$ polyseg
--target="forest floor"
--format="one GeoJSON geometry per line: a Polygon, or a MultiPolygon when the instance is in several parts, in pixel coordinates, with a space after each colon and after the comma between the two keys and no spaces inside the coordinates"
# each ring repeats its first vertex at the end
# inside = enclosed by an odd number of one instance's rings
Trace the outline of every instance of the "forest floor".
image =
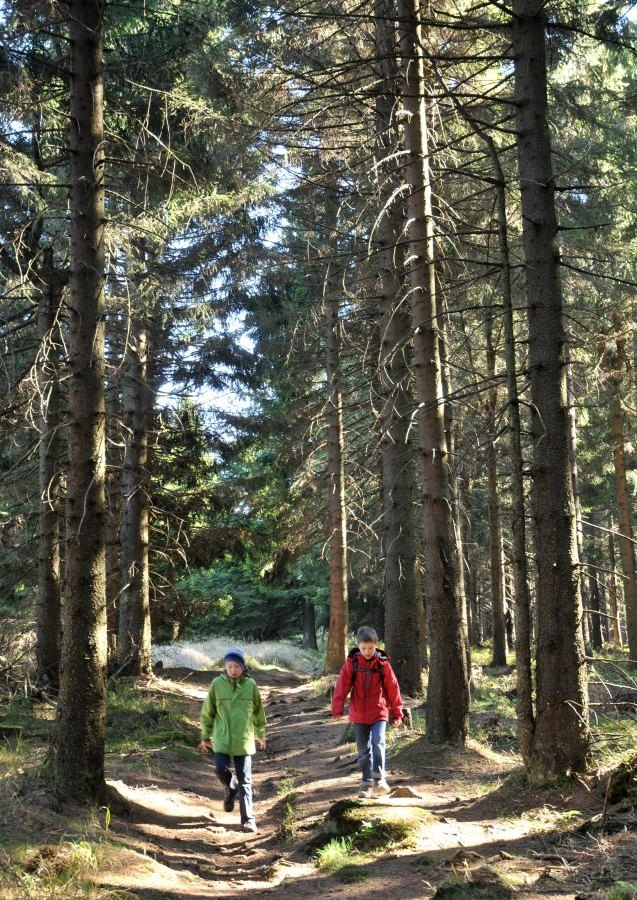
{"type": "Polygon", "coordinates": [[[245,893],[285,900],[302,897],[331,897],[403,900],[422,898],[590,898],[637,898],[637,808],[629,803],[611,807],[606,801],[606,778],[599,775],[557,787],[528,788],[511,742],[510,722],[487,711],[473,712],[473,727],[481,736],[465,749],[428,747],[419,729],[391,730],[388,752],[388,779],[396,791],[390,797],[337,804],[356,796],[359,776],[348,726],[331,720],[325,681],[271,667],[256,672],[268,714],[268,747],[253,758],[255,810],[260,832],[250,836],[241,831],[237,812],[223,812],[221,788],[214,776],[212,758],[195,752],[198,716],[212,673],[187,669],[165,669],[149,681],[131,683],[142,702],[136,712],[120,717],[120,743],[110,744],[107,778],[129,807],[126,814],[96,809],[92,822],[82,828],[56,808],[39,782],[22,789],[12,808],[20,813],[14,829],[29,827],[32,842],[18,854],[6,834],[0,850],[0,869],[12,867],[13,876],[0,884],[2,898],[106,897],[121,900],[211,900],[245,893]],[[74,868],[82,871],[76,893],[51,890],[61,881],[49,878],[47,891],[36,876],[74,868]],[[141,723],[146,732],[157,728],[155,746],[128,738],[141,723]],[[87,876],[94,887],[87,894],[85,885],[87,876]],[[16,875],[16,858],[21,857],[19,879],[16,875]]]}

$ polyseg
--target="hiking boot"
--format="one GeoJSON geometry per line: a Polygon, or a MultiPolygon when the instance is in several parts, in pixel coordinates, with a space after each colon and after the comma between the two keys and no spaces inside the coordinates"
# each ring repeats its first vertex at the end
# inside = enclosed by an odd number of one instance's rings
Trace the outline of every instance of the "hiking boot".
{"type": "Polygon", "coordinates": [[[390,793],[391,789],[386,780],[383,778],[376,781],[374,787],[375,792],[382,795],[386,795],[390,793]]]}
{"type": "Polygon", "coordinates": [[[254,833],[258,832],[258,827],[255,820],[253,818],[242,824],[243,832],[254,833]]]}
{"type": "Polygon", "coordinates": [[[371,785],[364,783],[361,787],[357,794],[357,797],[363,799],[369,799],[373,798],[373,785],[371,785]]]}
{"type": "Polygon", "coordinates": [[[238,782],[236,776],[233,775],[229,784],[225,789],[225,794],[223,804],[224,811],[228,812],[232,812],[235,806],[235,802],[238,792],[238,782]]]}

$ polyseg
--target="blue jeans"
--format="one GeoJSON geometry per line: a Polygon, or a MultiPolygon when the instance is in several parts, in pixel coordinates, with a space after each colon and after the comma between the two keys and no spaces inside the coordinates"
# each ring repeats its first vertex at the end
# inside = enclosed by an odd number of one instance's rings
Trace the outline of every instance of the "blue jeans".
{"type": "Polygon", "coordinates": [[[370,725],[359,723],[354,723],[354,729],[358,753],[358,761],[361,771],[363,784],[372,785],[375,780],[385,779],[385,738],[387,722],[382,719],[370,725]]]}
{"type": "Polygon", "coordinates": [[[215,752],[215,773],[228,792],[234,796],[238,793],[240,806],[241,824],[252,823],[254,819],[252,807],[252,785],[251,756],[233,756],[215,752]],[[234,774],[230,767],[234,761],[234,774]]]}

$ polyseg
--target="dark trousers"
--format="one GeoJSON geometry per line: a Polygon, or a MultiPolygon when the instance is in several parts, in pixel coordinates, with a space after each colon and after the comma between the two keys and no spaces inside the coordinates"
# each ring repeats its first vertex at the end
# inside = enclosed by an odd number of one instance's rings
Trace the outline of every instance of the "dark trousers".
{"type": "Polygon", "coordinates": [[[241,824],[245,824],[249,822],[254,822],[252,807],[252,783],[251,756],[233,756],[215,752],[215,769],[217,776],[228,792],[235,797],[238,793],[240,806],[241,824]],[[234,772],[230,769],[234,762],[234,772]]]}

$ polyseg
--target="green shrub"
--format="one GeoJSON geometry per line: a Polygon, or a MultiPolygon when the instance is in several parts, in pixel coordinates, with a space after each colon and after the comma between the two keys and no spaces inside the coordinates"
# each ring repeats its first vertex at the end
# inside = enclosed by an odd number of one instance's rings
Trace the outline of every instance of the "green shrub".
{"type": "Polygon", "coordinates": [[[619,882],[612,887],[607,896],[607,900],[637,900],[637,884],[624,882],[619,882]]]}

